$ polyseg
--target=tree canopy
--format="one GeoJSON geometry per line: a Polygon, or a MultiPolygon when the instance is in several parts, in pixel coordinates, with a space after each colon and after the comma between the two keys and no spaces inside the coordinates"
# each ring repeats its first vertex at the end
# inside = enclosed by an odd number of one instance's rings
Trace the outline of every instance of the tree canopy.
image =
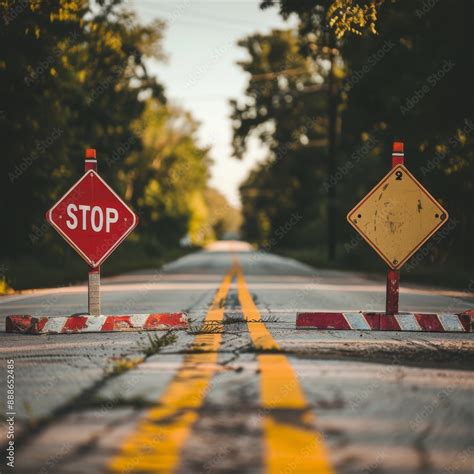
{"type": "Polygon", "coordinates": [[[142,219],[132,238],[145,242],[155,252],[177,245],[182,236],[189,235],[194,244],[201,245],[214,237],[213,230],[203,233],[199,230],[206,226],[210,215],[206,193],[211,161],[208,148],[198,145],[196,133],[199,125],[189,113],[167,102],[164,87],[147,69],[147,59],[164,60],[162,45],[167,26],[159,19],[143,26],[121,0],[77,1],[55,0],[15,1],[1,0],[0,5],[0,105],[0,128],[2,147],[0,199],[3,220],[9,227],[1,236],[1,254],[8,257],[23,256],[59,255],[66,252],[66,246],[44,221],[44,213],[84,172],[83,152],[88,147],[97,148],[99,172],[113,188],[129,202],[142,219]]]}
{"type": "Polygon", "coordinates": [[[474,228],[469,203],[474,201],[474,107],[471,85],[474,68],[474,52],[468,47],[474,24],[473,3],[468,0],[457,1],[456,8],[448,1],[427,5],[424,1],[369,2],[357,1],[283,0],[278,2],[262,1],[262,7],[276,6],[285,17],[295,12],[299,19],[297,31],[275,31],[267,35],[251,35],[238,43],[246,50],[248,59],[239,64],[249,75],[244,104],[233,102],[235,156],[240,157],[242,145],[253,133],[269,150],[267,159],[256,167],[241,188],[245,220],[243,228],[250,239],[263,245],[269,242],[282,247],[321,246],[326,241],[328,189],[337,189],[334,211],[337,215],[339,258],[348,260],[353,253],[364,252],[365,246],[350,247],[354,236],[345,221],[345,213],[388,171],[392,141],[405,141],[407,166],[450,212],[455,229],[433,246],[429,253],[433,261],[473,261],[471,237],[474,228]],[[330,88],[331,66],[337,118],[335,122],[336,148],[332,170],[328,165],[327,156],[329,131],[330,95],[323,92],[330,88]],[[299,211],[303,219],[280,238],[274,236],[299,211]],[[360,18],[355,35],[350,26],[354,16],[360,18]],[[337,25],[338,20],[347,23],[343,32],[337,25]],[[286,152],[277,153],[280,145],[286,152]]]}

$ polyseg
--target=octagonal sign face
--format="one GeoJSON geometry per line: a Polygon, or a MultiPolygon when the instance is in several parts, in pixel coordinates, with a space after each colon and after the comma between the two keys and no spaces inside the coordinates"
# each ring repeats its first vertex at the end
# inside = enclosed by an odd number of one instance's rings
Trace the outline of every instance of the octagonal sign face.
{"type": "Polygon", "coordinates": [[[134,213],[94,170],[89,170],[71,188],[46,214],[46,219],[91,267],[98,267],[118,246],[137,225],[138,219],[134,213]]]}
{"type": "Polygon", "coordinates": [[[393,269],[398,269],[439,229],[448,221],[448,213],[428,192],[403,165],[399,165],[394,168],[371,190],[366,197],[349,212],[347,216],[348,221],[385,261],[393,269]]]}

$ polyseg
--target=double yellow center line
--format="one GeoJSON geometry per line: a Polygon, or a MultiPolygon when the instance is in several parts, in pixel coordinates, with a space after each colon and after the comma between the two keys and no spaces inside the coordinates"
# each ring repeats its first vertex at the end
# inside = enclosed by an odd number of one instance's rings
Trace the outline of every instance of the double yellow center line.
{"type": "MultiPolygon", "coordinates": [[[[248,289],[241,267],[235,262],[224,278],[215,296],[202,326],[223,327],[224,305],[233,277],[237,277],[238,297],[254,348],[258,351],[261,382],[260,394],[262,423],[265,439],[264,464],[268,473],[302,473],[323,474],[332,473],[323,441],[315,429],[315,419],[288,359],[279,352],[279,347],[265,325],[248,289]]],[[[219,369],[218,354],[222,339],[221,330],[195,336],[190,353],[184,359],[182,365],[163,393],[156,407],[150,410],[132,435],[125,440],[118,454],[109,465],[109,471],[117,473],[173,473],[179,464],[181,451],[199,415],[198,410],[203,404],[212,378],[219,369]]]]}
{"type": "Polygon", "coordinates": [[[260,370],[260,401],[262,408],[262,417],[265,440],[265,464],[268,473],[298,473],[327,474],[332,472],[322,437],[315,431],[315,417],[305,397],[296,375],[286,356],[278,352],[280,349],[265,325],[249,291],[241,267],[237,266],[237,285],[238,297],[253,345],[257,351],[261,351],[257,357],[260,370]]]}

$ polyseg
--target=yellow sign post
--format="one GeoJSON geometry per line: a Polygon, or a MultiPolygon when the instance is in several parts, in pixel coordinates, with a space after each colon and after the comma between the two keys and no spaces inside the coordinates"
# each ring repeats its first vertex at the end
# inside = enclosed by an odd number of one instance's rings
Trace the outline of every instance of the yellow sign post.
{"type": "Polygon", "coordinates": [[[398,271],[407,260],[437,231],[448,221],[448,213],[413,176],[404,165],[403,143],[395,141],[392,158],[392,170],[347,214],[347,220],[384,260],[392,270],[389,274],[387,285],[387,313],[398,313],[398,271]],[[391,298],[393,304],[389,304],[391,298]]]}
{"type": "Polygon", "coordinates": [[[349,222],[387,263],[393,269],[398,269],[448,220],[448,214],[443,208],[413,176],[404,165],[398,165],[391,170],[347,216],[349,222]]]}

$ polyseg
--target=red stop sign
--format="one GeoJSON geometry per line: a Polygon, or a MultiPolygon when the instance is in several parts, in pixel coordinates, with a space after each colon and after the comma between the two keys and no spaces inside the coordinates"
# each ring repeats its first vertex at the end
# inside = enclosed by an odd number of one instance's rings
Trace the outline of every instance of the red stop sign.
{"type": "Polygon", "coordinates": [[[46,219],[79,254],[92,267],[99,267],[136,226],[138,222],[138,218],[134,213],[94,170],[89,170],[71,188],[46,214],[46,219]]]}

